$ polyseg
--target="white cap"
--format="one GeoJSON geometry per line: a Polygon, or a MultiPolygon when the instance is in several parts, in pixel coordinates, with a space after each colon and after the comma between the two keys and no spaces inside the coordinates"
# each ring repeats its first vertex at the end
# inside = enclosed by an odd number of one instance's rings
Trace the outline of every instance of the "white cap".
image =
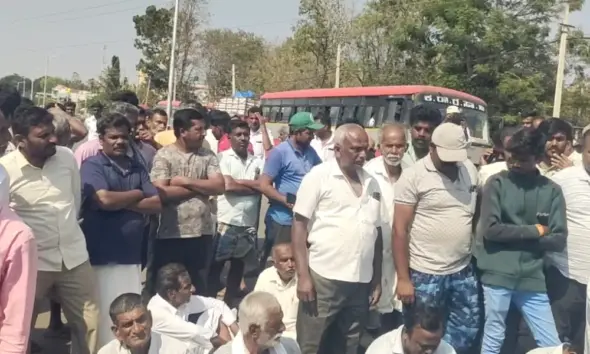
{"type": "Polygon", "coordinates": [[[447,115],[457,113],[461,113],[461,109],[458,107],[454,105],[452,105],[447,107],[446,112],[447,115]]]}
{"type": "Polygon", "coordinates": [[[436,147],[437,154],[441,161],[446,162],[461,162],[467,160],[467,140],[464,131],[462,127],[453,123],[443,123],[434,130],[432,137],[432,142],[436,147]]]}

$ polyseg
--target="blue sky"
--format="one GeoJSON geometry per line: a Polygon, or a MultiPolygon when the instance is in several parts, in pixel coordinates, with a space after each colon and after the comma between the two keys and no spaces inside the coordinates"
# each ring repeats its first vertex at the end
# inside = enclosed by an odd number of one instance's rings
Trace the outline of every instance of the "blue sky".
{"type": "MultiPolygon", "coordinates": [[[[103,52],[108,60],[113,54],[120,57],[123,72],[132,82],[136,81],[135,66],[141,55],[133,46],[135,32],[131,16],[142,12],[148,4],[163,5],[171,2],[163,0],[21,0],[11,2],[11,6],[3,6],[0,16],[0,31],[4,34],[3,38],[5,50],[0,58],[0,76],[17,73],[32,77],[39,77],[44,74],[46,58],[50,55],[49,74],[70,78],[73,72],[79,73],[83,80],[98,76],[103,68],[103,52]]],[[[289,35],[298,17],[298,0],[209,0],[210,27],[240,29],[262,35],[270,41],[277,42],[289,35]]],[[[587,3],[583,10],[571,15],[571,24],[578,26],[584,23],[583,18],[590,18],[590,4],[587,3]]],[[[365,0],[350,0],[358,11],[365,0]]],[[[590,24],[586,23],[585,33],[590,33],[590,24]]]]}

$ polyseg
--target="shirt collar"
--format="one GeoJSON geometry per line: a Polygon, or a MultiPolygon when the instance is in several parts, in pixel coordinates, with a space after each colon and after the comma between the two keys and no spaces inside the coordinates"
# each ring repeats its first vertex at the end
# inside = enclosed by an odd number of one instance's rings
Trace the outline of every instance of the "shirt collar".
{"type": "MultiPolygon", "coordinates": [[[[373,163],[377,165],[374,168],[374,172],[377,174],[389,179],[389,175],[386,169],[385,163],[384,160],[384,156],[380,156],[375,158],[373,163]]],[[[402,171],[410,166],[402,159],[400,165],[402,169],[402,171]]]]}
{"type": "MultiPolygon", "coordinates": [[[[19,169],[21,169],[27,166],[29,166],[36,169],[42,169],[50,160],[54,158],[55,154],[47,159],[45,162],[44,166],[40,168],[32,165],[26,158],[22,153],[19,148],[15,149],[16,158],[16,162],[19,169]]],[[[60,148],[56,146],[56,155],[57,153],[57,149],[59,149],[60,148]]]]}
{"type": "Polygon", "coordinates": [[[180,310],[178,309],[173,306],[167,301],[164,299],[158,294],[157,294],[152,298],[151,302],[152,300],[156,306],[173,314],[177,314],[180,310]]]}
{"type": "MultiPolygon", "coordinates": [[[[238,159],[243,160],[234,150],[231,146],[230,149],[226,150],[227,151],[226,154],[230,156],[234,157],[238,159]]],[[[246,162],[249,162],[256,158],[255,157],[255,156],[249,152],[247,154],[246,162]]]]}
{"type": "Polygon", "coordinates": [[[270,282],[282,286],[287,286],[295,282],[297,277],[296,274],[286,285],[284,282],[280,277],[280,276],[276,268],[273,267],[273,271],[271,272],[272,276],[270,279],[270,282]]]}
{"type": "MultiPolygon", "coordinates": [[[[251,354],[245,346],[244,341],[243,335],[241,331],[239,331],[231,342],[232,354],[251,354]]],[[[280,341],[275,347],[269,349],[270,354],[288,354],[280,341]]]]}

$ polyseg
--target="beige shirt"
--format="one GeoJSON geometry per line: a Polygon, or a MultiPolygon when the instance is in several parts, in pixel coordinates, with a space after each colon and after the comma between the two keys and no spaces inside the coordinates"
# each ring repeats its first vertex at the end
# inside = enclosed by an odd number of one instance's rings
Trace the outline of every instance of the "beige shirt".
{"type": "Polygon", "coordinates": [[[414,219],[410,228],[409,239],[410,268],[423,273],[438,275],[444,275],[456,273],[468,265],[471,259],[472,221],[476,206],[477,172],[473,164],[468,161],[459,164],[459,176],[454,182],[434,168],[430,155],[418,161],[413,166],[405,170],[395,187],[395,203],[415,206],[414,219]]]}
{"type": "MultiPolygon", "coordinates": [[[[382,313],[390,313],[394,310],[402,310],[402,304],[395,295],[395,289],[397,285],[397,279],[391,246],[392,228],[394,213],[394,185],[396,184],[391,182],[385,166],[383,155],[369,161],[363,168],[376,179],[382,192],[381,209],[383,248],[382,277],[382,294],[379,302],[377,306],[378,311],[382,313]]],[[[402,169],[410,168],[402,160],[402,169]]]]}
{"type": "MultiPolygon", "coordinates": [[[[244,340],[242,332],[238,332],[235,338],[230,342],[225,344],[215,351],[215,354],[256,354],[254,353],[250,353],[244,344],[244,340]]],[[[268,354],[301,354],[301,351],[297,342],[293,339],[283,336],[280,339],[278,344],[268,350],[268,354]]]]}
{"type": "Polygon", "coordinates": [[[18,149],[0,158],[0,162],[6,169],[10,177],[10,206],[33,231],[37,243],[39,259],[39,271],[62,271],[62,263],[68,269],[74,268],[88,260],[88,255],[85,238],[78,223],[78,215],[81,203],[81,183],[77,164],[71,151],[67,148],[58,146],[55,155],[49,158],[41,169],[31,165],[18,149]]]}
{"type": "Polygon", "coordinates": [[[377,181],[363,169],[359,168],[359,177],[362,183],[362,194],[358,198],[354,193],[351,186],[340,169],[335,159],[316,166],[304,177],[297,193],[297,197],[293,212],[309,219],[309,267],[320,276],[332,280],[360,283],[368,283],[372,280],[375,243],[377,236],[377,228],[382,225],[380,210],[382,197],[377,181]]]}
{"type": "Polygon", "coordinates": [[[280,277],[275,267],[269,267],[260,274],[257,280],[254,291],[262,291],[270,293],[276,297],[281,307],[283,314],[283,322],[285,325],[286,329],[283,335],[296,339],[296,324],[299,301],[297,294],[297,280],[295,276],[289,283],[285,284],[280,277]]]}
{"type": "Polygon", "coordinates": [[[311,146],[316,152],[323,162],[329,161],[330,159],[334,158],[334,134],[332,133],[331,137],[324,143],[320,138],[316,137],[311,141],[311,146]]]}

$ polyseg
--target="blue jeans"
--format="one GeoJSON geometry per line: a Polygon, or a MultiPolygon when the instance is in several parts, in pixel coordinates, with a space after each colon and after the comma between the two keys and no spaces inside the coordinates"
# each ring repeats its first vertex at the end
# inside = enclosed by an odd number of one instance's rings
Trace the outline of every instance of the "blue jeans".
{"type": "Polygon", "coordinates": [[[480,308],[478,283],[473,268],[471,264],[458,272],[446,275],[433,275],[411,270],[410,275],[415,288],[415,294],[416,300],[424,304],[431,305],[447,310],[448,317],[446,322],[444,340],[452,346],[459,354],[472,353],[472,348],[480,327],[480,308]]]}
{"type": "Polygon", "coordinates": [[[556,328],[548,296],[546,292],[530,292],[510,290],[502,287],[483,285],[485,308],[485,321],[481,354],[499,354],[505,337],[506,324],[505,321],[511,302],[515,305],[522,314],[535,339],[536,343],[539,347],[548,347],[557,346],[561,344],[556,328]]]}

